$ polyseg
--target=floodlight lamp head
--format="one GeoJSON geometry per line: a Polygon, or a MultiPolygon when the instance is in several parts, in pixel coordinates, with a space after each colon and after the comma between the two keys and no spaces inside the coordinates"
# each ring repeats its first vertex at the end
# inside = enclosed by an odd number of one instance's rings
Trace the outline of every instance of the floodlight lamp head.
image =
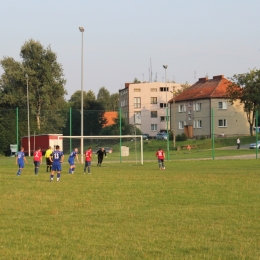
{"type": "Polygon", "coordinates": [[[163,65],[163,68],[166,69],[167,69],[168,65],[163,65]]]}
{"type": "Polygon", "coordinates": [[[84,32],[84,27],[79,27],[80,32],[84,32]]]}

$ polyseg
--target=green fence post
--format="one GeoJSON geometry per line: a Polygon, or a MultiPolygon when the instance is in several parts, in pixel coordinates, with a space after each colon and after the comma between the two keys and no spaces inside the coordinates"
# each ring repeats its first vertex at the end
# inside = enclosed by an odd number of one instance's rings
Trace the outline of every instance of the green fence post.
{"type": "Polygon", "coordinates": [[[256,159],[258,159],[258,109],[256,112],[256,159]]]}
{"type": "Polygon", "coordinates": [[[215,155],[214,154],[214,109],[212,109],[212,113],[211,117],[212,123],[211,122],[212,128],[212,132],[211,130],[212,134],[212,159],[214,160],[215,155]]]}

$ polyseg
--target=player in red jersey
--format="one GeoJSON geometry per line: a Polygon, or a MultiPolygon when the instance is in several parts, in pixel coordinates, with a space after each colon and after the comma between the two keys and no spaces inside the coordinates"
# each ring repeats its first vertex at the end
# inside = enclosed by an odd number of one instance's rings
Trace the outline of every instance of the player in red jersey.
{"type": "Polygon", "coordinates": [[[41,149],[39,146],[38,150],[35,151],[33,157],[35,169],[35,175],[39,174],[38,173],[40,164],[42,164],[42,154],[41,149]]]}
{"type": "Polygon", "coordinates": [[[165,155],[164,151],[160,148],[159,149],[156,153],[156,157],[158,158],[159,169],[161,170],[165,170],[164,161],[165,155]]]}
{"type": "Polygon", "coordinates": [[[90,170],[92,155],[92,149],[90,146],[87,151],[85,153],[85,160],[84,175],[86,172],[86,168],[88,168],[88,174],[91,174],[90,170]]]}

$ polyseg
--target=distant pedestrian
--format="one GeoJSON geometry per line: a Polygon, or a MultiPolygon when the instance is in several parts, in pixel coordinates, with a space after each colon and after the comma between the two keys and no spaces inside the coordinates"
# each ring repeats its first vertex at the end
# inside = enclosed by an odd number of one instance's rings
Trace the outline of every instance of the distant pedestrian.
{"type": "Polygon", "coordinates": [[[97,166],[100,166],[100,168],[105,154],[105,158],[106,156],[106,152],[104,148],[105,147],[103,147],[99,149],[96,154],[98,155],[98,162],[97,166]]]}
{"type": "Polygon", "coordinates": [[[88,170],[88,174],[91,174],[90,170],[92,155],[92,149],[90,146],[87,151],[85,153],[85,161],[84,174],[86,174],[86,167],[88,170]]]}
{"type": "Polygon", "coordinates": [[[22,146],[21,149],[17,154],[16,161],[16,165],[18,165],[18,169],[17,176],[20,176],[23,168],[24,168],[24,162],[28,163],[25,157],[24,150],[24,149],[22,146]]]}
{"type": "Polygon", "coordinates": [[[41,149],[39,146],[38,150],[35,151],[33,157],[35,169],[35,175],[39,174],[38,173],[40,164],[42,164],[42,154],[41,149]]]}
{"type": "Polygon", "coordinates": [[[52,170],[52,163],[50,159],[50,155],[51,155],[53,151],[52,152],[52,148],[53,147],[49,146],[47,151],[45,152],[46,164],[46,171],[47,173],[50,169],[50,173],[52,170]]]}
{"type": "Polygon", "coordinates": [[[237,138],[237,149],[240,149],[240,140],[241,139],[237,138]]]}
{"type": "Polygon", "coordinates": [[[72,174],[74,173],[75,167],[75,157],[78,163],[79,162],[78,159],[78,148],[75,148],[74,151],[72,151],[68,159],[69,165],[70,163],[69,173],[72,174]]]}
{"type": "Polygon", "coordinates": [[[60,148],[58,144],[55,148],[55,151],[50,155],[50,159],[52,163],[52,171],[50,176],[50,180],[52,183],[54,176],[54,172],[57,172],[57,180],[59,183],[60,179],[61,169],[62,169],[61,165],[64,159],[64,155],[62,151],[60,151],[60,148]]]}
{"type": "Polygon", "coordinates": [[[158,163],[160,171],[161,170],[165,170],[164,161],[165,157],[165,153],[164,152],[160,147],[156,153],[156,157],[158,158],[158,163]]]}

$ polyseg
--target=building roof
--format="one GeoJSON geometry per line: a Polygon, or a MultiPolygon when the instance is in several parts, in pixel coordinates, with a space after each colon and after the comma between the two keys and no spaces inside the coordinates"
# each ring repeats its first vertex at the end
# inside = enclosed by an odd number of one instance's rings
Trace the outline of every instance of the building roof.
{"type": "MultiPolygon", "coordinates": [[[[175,102],[178,101],[194,100],[199,99],[220,98],[228,98],[226,91],[227,88],[231,82],[225,78],[224,79],[224,75],[219,75],[217,76],[213,76],[213,79],[208,79],[207,77],[203,78],[199,78],[199,80],[194,84],[190,87],[186,89],[175,97],[175,102]]],[[[172,103],[174,99],[172,99],[168,102],[172,103]]]]}
{"type": "Polygon", "coordinates": [[[114,120],[114,118],[118,118],[117,117],[118,112],[116,111],[111,111],[109,112],[105,112],[104,114],[104,118],[108,119],[107,120],[107,123],[103,125],[103,127],[111,125],[115,123],[114,120]]]}

